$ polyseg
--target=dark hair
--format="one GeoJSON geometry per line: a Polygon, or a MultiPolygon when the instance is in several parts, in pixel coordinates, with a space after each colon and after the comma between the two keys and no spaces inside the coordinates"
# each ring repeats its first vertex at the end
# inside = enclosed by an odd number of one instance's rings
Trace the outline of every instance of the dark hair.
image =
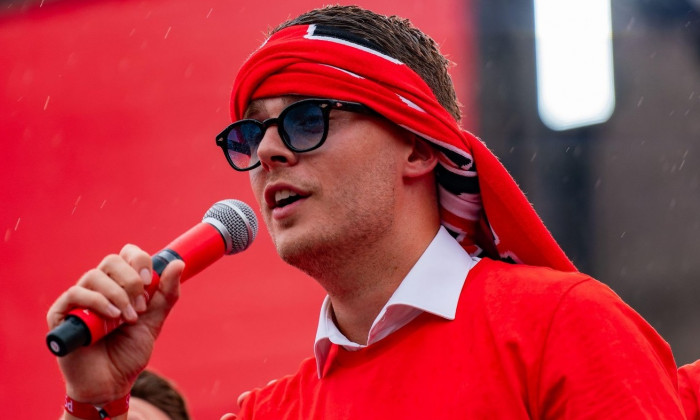
{"type": "Polygon", "coordinates": [[[190,420],[185,401],[183,397],[169,381],[158,375],[150,371],[144,371],[140,373],[132,387],[131,396],[142,399],[155,406],[161,410],[174,420],[190,420]]]}
{"type": "Polygon", "coordinates": [[[289,26],[310,24],[325,25],[344,30],[377,46],[388,55],[403,62],[418,74],[429,86],[439,102],[458,122],[461,118],[461,111],[452,80],[447,70],[450,64],[449,60],[440,53],[438,45],[434,40],[412,25],[410,21],[396,16],[384,16],[356,6],[342,6],[336,5],[313,10],[285,22],[270,31],[270,35],[289,26]]]}

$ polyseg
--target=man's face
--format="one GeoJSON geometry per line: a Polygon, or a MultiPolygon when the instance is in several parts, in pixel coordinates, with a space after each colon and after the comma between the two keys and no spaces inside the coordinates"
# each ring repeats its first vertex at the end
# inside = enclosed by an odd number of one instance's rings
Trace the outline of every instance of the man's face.
{"type": "MultiPolygon", "coordinates": [[[[395,192],[402,182],[401,159],[411,151],[402,129],[380,118],[356,113],[334,110],[330,115],[328,138],[320,148],[306,153],[294,153],[285,147],[275,127],[268,129],[258,149],[261,165],[250,172],[250,181],[264,219],[279,254],[286,261],[312,274],[326,264],[349,258],[379,240],[385,240],[395,226],[395,192]]],[[[279,97],[253,101],[245,117],[260,121],[277,116],[288,105],[300,99],[296,97],[279,97]]]]}

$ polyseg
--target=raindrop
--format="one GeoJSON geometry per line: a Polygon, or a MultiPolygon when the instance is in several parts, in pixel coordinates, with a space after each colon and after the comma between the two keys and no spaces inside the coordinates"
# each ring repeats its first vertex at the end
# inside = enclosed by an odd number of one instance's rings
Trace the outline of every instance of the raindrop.
{"type": "Polygon", "coordinates": [[[641,97],[640,98],[637,103],[637,107],[640,108],[644,101],[644,96],[643,96],[641,97]]]}
{"type": "Polygon", "coordinates": [[[74,207],[71,213],[73,216],[77,209],[77,207],[81,199],[81,196],[78,196],[74,204],[74,207]]]}
{"type": "Polygon", "coordinates": [[[534,162],[535,158],[536,160],[537,152],[536,152],[534,153],[533,154],[531,160],[531,162],[534,162]]]}
{"type": "Polygon", "coordinates": [[[47,108],[50,100],[50,96],[47,96],[44,106],[44,110],[45,112],[47,108]]]}
{"type": "Polygon", "coordinates": [[[75,61],[76,55],[76,54],[74,51],[69,54],[67,59],[66,62],[66,66],[71,66],[75,64],[76,60],[75,61]]]}
{"type": "Polygon", "coordinates": [[[209,18],[212,12],[213,12],[213,8],[211,8],[208,13],[207,12],[206,18],[209,18]]]}
{"type": "Polygon", "coordinates": [[[682,158],[682,159],[681,163],[679,167],[679,171],[683,169],[689,150],[686,150],[682,158]]]}
{"type": "Polygon", "coordinates": [[[219,390],[221,382],[220,380],[216,380],[213,385],[211,392],[214,393],[215,393],[219,390]]]}
{"type": "Polygon", "coordinates": [[[21,218],[18,218],[14,228],[14,231],[17,231],[18,227],[20,223],[21,218]]]}
{"type": "Polygon", "coordinates": [[[172,26],[169,26],[165,34],[164,39],[168,39],[167,38],[172,28],[172,26]]]}

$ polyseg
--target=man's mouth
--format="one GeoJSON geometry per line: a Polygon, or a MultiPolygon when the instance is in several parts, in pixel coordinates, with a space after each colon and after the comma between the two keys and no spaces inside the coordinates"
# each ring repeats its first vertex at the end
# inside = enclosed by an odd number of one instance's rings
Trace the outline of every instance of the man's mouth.
{"type": "Polygon", "coordinates": [[[285,189],[281,190],[275,192],[274,199],[274,208],[281,208],[293,203],[303,197],[295,192],[290,190],[285,189]]]}

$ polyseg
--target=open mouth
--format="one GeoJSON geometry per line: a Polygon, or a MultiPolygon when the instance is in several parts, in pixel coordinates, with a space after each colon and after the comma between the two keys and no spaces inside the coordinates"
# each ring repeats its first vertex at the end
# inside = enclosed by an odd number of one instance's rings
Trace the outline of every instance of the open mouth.
{"type": "Polygon", "coordinates": [[[274,204],[275,208],[282,208],[291,204],[303,198],[304,197],[291,190],[280,190],[275,193],[274,198],[274,204]]]}

